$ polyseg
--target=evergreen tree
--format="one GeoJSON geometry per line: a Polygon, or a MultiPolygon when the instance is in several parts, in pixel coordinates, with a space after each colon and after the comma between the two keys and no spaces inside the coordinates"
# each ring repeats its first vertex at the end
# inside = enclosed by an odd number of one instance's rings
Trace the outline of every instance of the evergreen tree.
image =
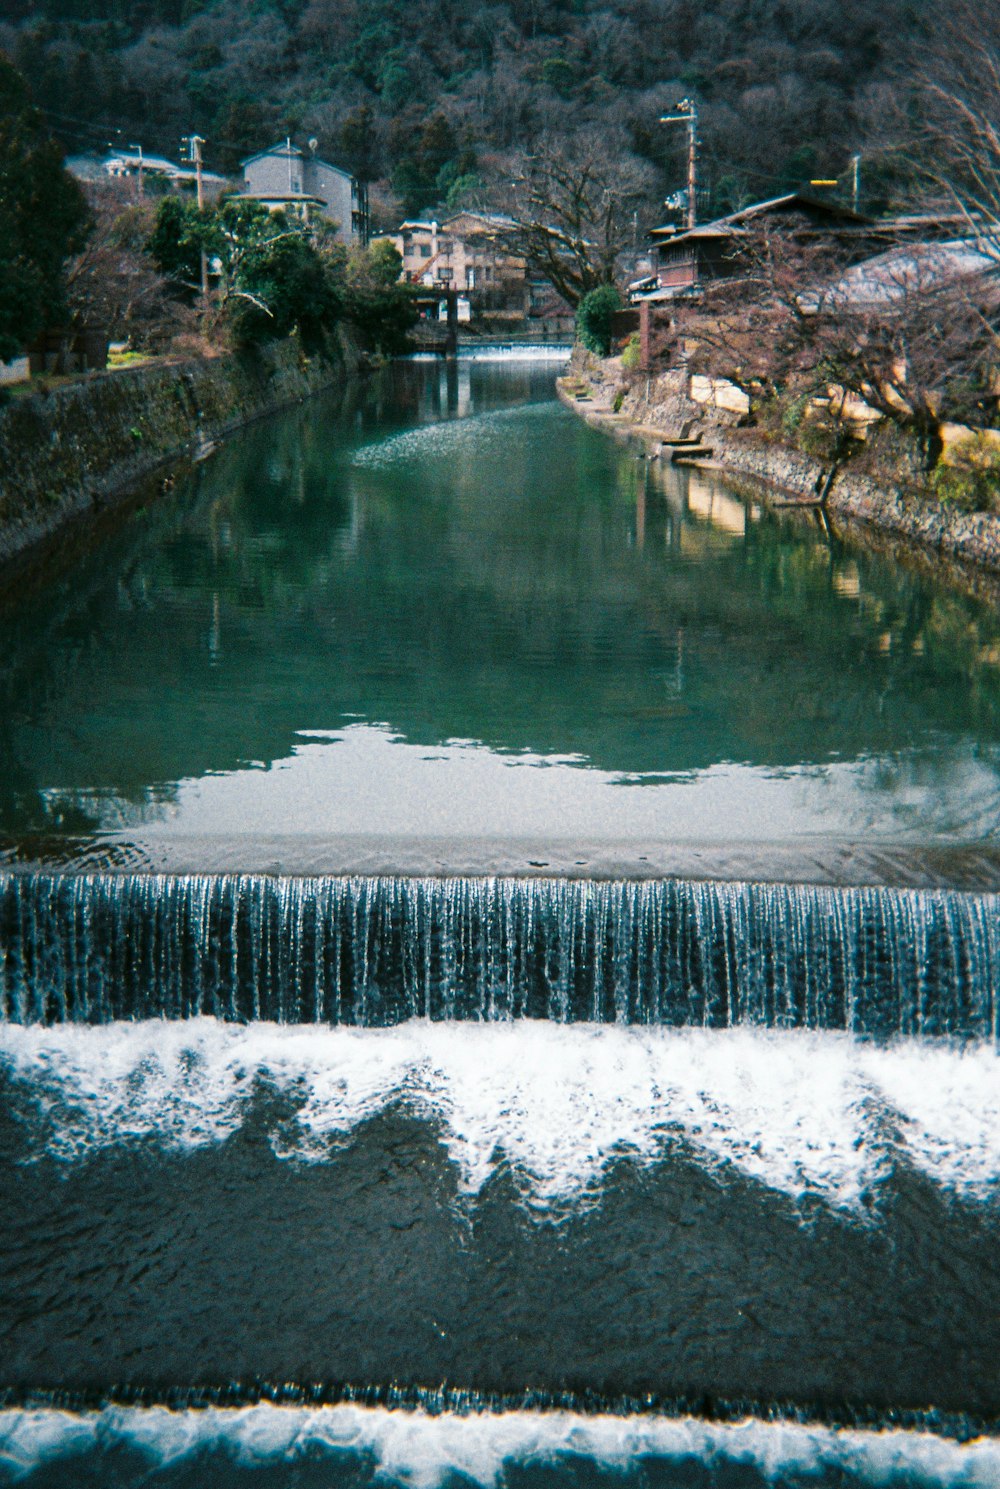
{"type": "Polygon", "coordinates": [[[49,136],[38,111],[31,106],[25,81],[9,62],[0,56],[0,359],[9,360],[47,326],[58,326],[66,316],[64,268],[68,257],[81,247],[86,238],[88,211],[79,187],[63,168],[61,147],[49,136]]]}

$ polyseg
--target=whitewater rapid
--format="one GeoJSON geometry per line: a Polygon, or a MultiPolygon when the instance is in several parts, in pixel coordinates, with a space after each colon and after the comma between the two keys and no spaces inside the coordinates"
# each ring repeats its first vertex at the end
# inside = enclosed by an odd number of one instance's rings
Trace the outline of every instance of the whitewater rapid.
{"type": "Polygon", "coordinates": [[[356,1454],[373,1465],[378,1481],[411,1489],[437,1489],[456,1475],[482,1489],[495,1489],[509,1465],[553,1467],[583,1458],[598,1472],[621,1474],[649,1459],[698,1466],[698,1482],[735,1482],[733,1474],[750,1469],[768,1486],[806,1481],[900,1489],[921,1485],[966,1489],[993,1489],[1000,1480],[1000,1442],[988,1438],[962,1444],[927,1433],[840,1430],[794,1423],[751,1420],[716,1425],[691,1418],[584,1416],[566,1412],[430,1413],[344,1405],[304,1408],[260,1404],[248,1407],[173,1410],[163,1407],[112,1407],[80,1414],[50,1409],[0,1410],[0,1482],[16,1482],[49,1465],[127,1450],[139,1455],[151,1476],[200,1456],[218,1454],[244,1470],[356,1454]]]}
{"type": "Polygon", "coordinates": [[[205,1017],[104,1025],[0,1026],[0,1068],[26,1124],[26,1157],[75,1161],[107,1146],[153,1142],[173,1151],[221,1144],[238,1132],[260,1092],[282,1092],[286,1115],[268,1137],[279,1158],[321,1163],[361,1122],[397,1108],[433,1125],[469,1195],[477,1194],[501,1163],[510,1167],[529,1206],[592,1198],[613,1159],[648,1164],[679,1147],[709,1167],[733,1167],[752,1180],[794,1197],[812,1194],[834,1207],[856,1208],[897,1165],[906,1165],[966,1199],[991,1202],[1000,1192],[1000,1059],[992,1044],[954,1045],[907,1040],[876,1046],[836,1032],[553,1024],[526,1020],[488,1025],[417,1020],[389,1028],[237,1025],[205,1017]]]}

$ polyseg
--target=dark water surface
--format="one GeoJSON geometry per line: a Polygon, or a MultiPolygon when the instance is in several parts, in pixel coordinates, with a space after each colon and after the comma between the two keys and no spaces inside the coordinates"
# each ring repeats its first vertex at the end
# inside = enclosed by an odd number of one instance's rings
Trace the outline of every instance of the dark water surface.
{"type": "Polygon", "coordinates": [[[177,491],[86,537],[65,567],[7,589],[0,607],[0,826],[10,871],[0,874],[0,1482],[40,1489],[376,1489],[590,1489],[996,1489],[1000,1482],[1000,901],[981,889],[999,883],[1000,613],[925,576],[739,500],[711,478],[661,470],[585,427],[552,399],[552,368],[412,365],[242,433],[177,491]]]}
{"type": "Polygon", "coordinates": [[[537,859],[584,870],[615,848],[634,864],[664,842],[721,850],[777,844],[995,848],[1000,820],[1000,616],[987,605],[826,537],[808,524],[743,506],[712,477],[660,470],[584,424],[554,401],[552,368],[411,365],[243,432],[174,494],[140,510],[54,583],[8,602],[0,618],[0,831],[51,858],[65,837],[131,842],[123,860],[182,868],[301,867],[307,843],[337,843],[333,858],[314,851],[312,868],[363,869],[374,841],[384,870],[464,870],[457,845],[484,841],[525,870],[537,859]]]}

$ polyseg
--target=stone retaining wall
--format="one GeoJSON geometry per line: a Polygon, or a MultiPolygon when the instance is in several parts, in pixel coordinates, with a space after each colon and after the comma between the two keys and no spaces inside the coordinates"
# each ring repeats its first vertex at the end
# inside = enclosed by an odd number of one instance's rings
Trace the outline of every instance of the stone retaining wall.
{"type": "MultiPolygon", "coordinates": [[[[580,405],[570,396],[564,400],[602,423],[614,417],[614,427],[655,437],[655,431],[677,433],[691,420],[713,448],[715,459],[731,473],[796,496],[812,496],[826,469],[819,460],[791,447],[763,439],[755,431],[738,428],[739,416],[697,404],[687,397],[687,376],[683,369],[627,383],[616,358],[604,362],[577,348],[571,362],[571,375],[586,382],[592,393],[591,403],[580,405]]],[[[961,512],[847,470],[837,476],[827,502],[828,509],[853,522],[868,525],[952,557],[1000,570],[1000,518],[989,514],[961,512]]]]}
{"type": "Polygon", "coordinates": [[[9,558],[56,531],[74,517],[111,503],[168,460],[192,460],[222,435],[254,419],[304,399],[343,376],[353,357],[346,346],[340,367],[303,359],[295,342],[259,352],[179,363],[157,364],[94,375],[48,393],[16,399],[0,411],[0,561],[9,558]]]}

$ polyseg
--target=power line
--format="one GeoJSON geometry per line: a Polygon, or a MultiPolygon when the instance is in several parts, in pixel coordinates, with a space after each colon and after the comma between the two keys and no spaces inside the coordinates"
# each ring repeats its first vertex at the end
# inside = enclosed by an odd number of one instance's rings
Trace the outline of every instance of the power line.
{"type": "Polygon", "coordinates": [[[39,111],[51,117],[75,124],[94,132],[125,134],[124,130],[111,125],[102,126],[95,123],[91,120],[84,119],[55,110],[44,104],[34,104],[39,111]]]}
{"type": "MultiPolygon", "coordinates": [[[[89,136],[103,148],[124,149],[126,133],[133,133],[140,127],[135,124],[125,127],[88,121],[41,104],[35,104],[36,108],[50,120],[56,122],[54,126],[58,133],[71,136],[83,146],[89,143],[83,136],[89,136]],[[74,126],[71,130],[63,128],[62,123],[74,126]]],[[[153,132],[153,145],[166,151],[160,142],[166,140],[168,136],[164,131],[153,132]]],[[[139,131],[149,136],[149,131],[143,128],[139,131]]]]}

